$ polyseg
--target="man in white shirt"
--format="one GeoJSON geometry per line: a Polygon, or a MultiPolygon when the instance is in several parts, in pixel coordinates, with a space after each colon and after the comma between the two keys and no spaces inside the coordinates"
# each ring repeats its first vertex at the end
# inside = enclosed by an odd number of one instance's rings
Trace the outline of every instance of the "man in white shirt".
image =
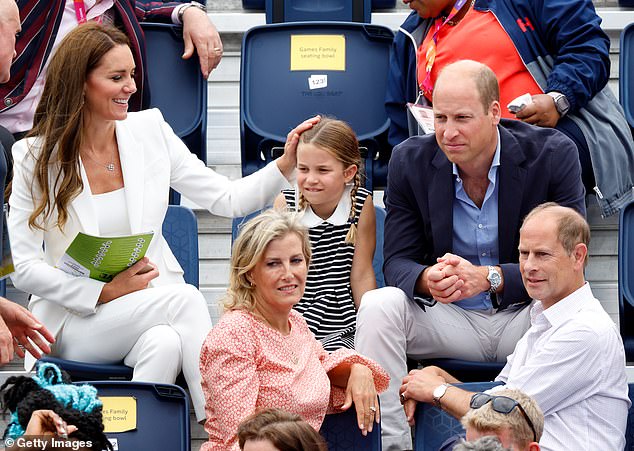
{"type": "MultiPolygon", "coordinates": [[[[620,450],[624,448],[629,401],[623,344],[616,326],[593,295],[584,277],[590,235],[588,223],[574,210],[550,202],[537,207],[527,215],[520,231],[520,269],[523,282],[530,296],[536,300],[531,309],[531,327],[520,340],[497,379],[505,384],[488,391],[492,393],[504,388],[520,389],[537,401],[545,416],[544,432],[540,444],[541,450],[620,450]]],[[[403,382],[400,392],[408,420],[412,422],[417,401],[434,403],[457,418],[461,418],[468,410],[474,394],[450,385],[460,382],[436,366],[410,372],[403,382]]]]}

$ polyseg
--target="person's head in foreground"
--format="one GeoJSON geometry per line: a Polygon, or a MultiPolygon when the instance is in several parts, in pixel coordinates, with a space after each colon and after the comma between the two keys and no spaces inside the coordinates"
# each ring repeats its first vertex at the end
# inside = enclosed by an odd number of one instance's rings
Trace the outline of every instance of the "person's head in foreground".
{"type": "Polygon", "coordinates": [[[518,390],[512,389],[503,389],[494,394],[476,393],[472,398],[469,411],[464,415],[461,421],[466,431],[466,437],[469,442],[481,437],[494,436],[498,438],[503,446],[512,451],[536,451],[540,449],[538,443],[543,433],[544,421],[543,413],[533,398],[518,390]]]}
{"type": "Polygon", "coordinates": [[[498,438],[493,436],[485,436],[472,441],[466,441],[462,440],[454,446],[453,451],[512,451],[510,448],[504,447],[498,438]]]}
{"type": "Polygon", "coordinates": [[[270,408],[255,414],[244,420],[238,428],[238,437],[240,449],[246,451],[327,451],[327,446],[320,434],[316,431],[298,415],[276,408],[270,408]]]}
{"type": "Polygon", "coordinates": [[[15,46],[16,38],[16,34],[20,32],[21,28],[18,6],[14,0],[0,0],[0,83],[6,83],[10,78],[10,69],[13,59],[16,55],[15,46]]]}
{"type": "Polygon", "coordinates": [[[28,223],[33,227],[37,227],[36,219],[42,214],[49,215],[53,209],[49,179],[55,179],[55,207],[58,211],[59,226],[63,227],[68,217],[68,203],[82,191],[80,167],[80,149],[98,134],[103,139],[114,137],[115,121],[126,119],[128,112],[128,100],[136,91],[134,77],[135,65],[127,36],[115,27],[89,22],[73,30],[63,39],[49,63],[44,89],[34,117],[34,124],[29,136],[38,136],[42,141],[41,149],[36,162],[36,185],[42,192],[28,223]],[[63,168],[58,179],[48,173],[63,168]]]}
{"type": "Polygon", "coordinates": [[[584,268],[587,263],[590,232],[588,224],[584,218],[573,209],[550,202],[542,204],[531,211],[526,217],[520,230],[519,257],[520,269],[523,282],[530,297],[542,302],[544,308],[548,308],[569,295],[584,285],[584,268]]]}
{"type": "Polygon", "coordinates": [[[304,291],[309,262],[311,257],[311,250],[307,229],[301,224],[299,215],[268,210],[247,222],[241,229],[232,249],[230,280],[227,297],[224,302],[225,310],[246,310],[267,319],[278,314],[286,315],[285,323],[291,309],[301,298],[304,291]]]}
{"type": "Polygon", "coordinates": [[[435,132],[437,143],[450,162],[454,163],[462,170],[469,174],[475,171],[487,173],[496,149],[498,137],[497,127],[501,117],[501,108],[499,100],[499,85],[494,72],[487,66],[479,62],[468,60],[461,60],[444,67],[438,76],[433,93],[433,105],[435,132]]]}
{"type": "Polygon", "coordinates": [[[67,439],[71,442],[83,442],[82,449],[98,451],[111,450],[112,446],[104,434],[102,416],[102,403],[97,397],[97,389],[89,385],[73,385],[68,378],[57,366],[47,363],[41,363],[34,377],[18,376],[11,376],[0,388],[3,412],[11,412],[10,420],[4,435],[4,439],[17,439],[23,436],[55,437],[60,440],[67,439]]]}

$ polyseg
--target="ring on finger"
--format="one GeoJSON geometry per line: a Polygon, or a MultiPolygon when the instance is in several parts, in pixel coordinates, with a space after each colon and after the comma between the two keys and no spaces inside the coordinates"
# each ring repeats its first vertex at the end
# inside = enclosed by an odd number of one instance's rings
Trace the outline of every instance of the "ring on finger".
{"type": "Polygon", "coordinates": [[[404,393],[401,393],[400,396],[400,400],[401,404],[404,404],[406,402],[407,398],[405,397],[404,393]]]}
{"type": "Polygon", "coordinates": [[[370,406],[369,409],[372,413],[376,413],[377,412],[377,408],[374,406],[370,406]]]}

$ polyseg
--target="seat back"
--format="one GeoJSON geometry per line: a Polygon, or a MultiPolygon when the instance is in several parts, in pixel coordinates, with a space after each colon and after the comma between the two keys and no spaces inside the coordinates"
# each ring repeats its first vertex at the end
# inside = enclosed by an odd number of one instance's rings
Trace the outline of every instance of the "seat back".
{"type": "Polygon", "coordinates": [[[384,252],[383,248],[384,244],[384,225],[386,216],[386,212],[383,207],[375,205],[376,227],[376,244],[373,262],[373,267],[377,284],[377,288],[385,287],[385,281],[383,272],[384,252]]]}
{"type": "Polygon", "coordinates": [[[625,450],[634,450],[634,383],[628,383],[628,392],[629,398],[632,403],[628,412],[627,424],[625,436],[626,442],[625,450]]]}
{"type": "Polygon", "coordinates": [[[619,318],[620,330],[624,345],[627,361],[634,361],[634,244],[634,202],[631,202],[621,209],[620,214],[618,246],[618,287],[619,309],[619,318]]]}
{"type": "MultiPolygon", "coordinates": [[[[187,451],[191,450],[189,406],[188,398],[184,390],[176,385],[121,381],[96,381],[90,383],[97,388],[99,398],[118,397],[133,398],[136,409],[136,427],[130,431],[116,433],[112,432],[106,433],[107,437],[118,445],[113,449],[124,450],[156,450],[187,451]]],[[[109,416],[117,414],[104,409],[104,419],[109,416]]],[[[126,412],[129,417],[132,412],[126,412]]]]}
{"type": "MultiPolygon", "coordinates": [[[[464,434],[464,430],[459,421],[449,414],[431,404],[418,402],[415,415],[415,430],[414,451],[437,451],[446,440],[455,435],[464,434]]],[[[459,387],[469,391],[478,392],[485,391],[501,383],[498,382],[475,382],[469,383],[458,384],[459,387]]]]}
{"type": "Polygon", "coordinates": [[[265,4],[266,20],[267,24],[289,22],[316,21],[346,21],[368,23],[371,21],[371,0],[265,0],[265,4]]]}
{"type": "MultiPolygon", "coordinates": [[[[625,116],[630,126],[634,128],[634,87],[633,83],[634,77],[634,23],[631,23],[622,30],[620,37],[619,66],[619,96],[620,102],[624,109],[625,116]]],[[[629,1],[630,6],[634,6],[634,1],[629,1]]]]}
{"type": "Polygon", "coordinates": [[[197,218],[193,211],[188,207],[177,205],[169,205],[163,224],[162,233],[176,258],[184,271],[184,278],[187,283],[199,288],[199,258],[197,218]]]}
{"type": "MultiPolygon", "coordinates": [[[[243,9],[250,10],[265,10],[265,0],[242,0],[242,5],[243,9]]],[[[396,4],[396,0],[371,0],[372,10],[389,9],[394,8],[396,4]]],[[[336,19],[329,18],[325,20],[334,20],[336,19]]],[[[302,19],[305,20],[312,20],[310,19],[302,19]]],[[[270,23],[267,19],[267,23],[270,23]]]]}
{"type": "Polygon", "coordinates": [[[423,366],[436,366],[441,368],[461,381],[466,382],[492,381],[502,370],[506,362],[487,362],[471,361],[456,359],[443,358],[441,359],[426,359],[421,362],[423,366]]]}
{"type": "Polygon", "coordinates": [[[371,190],[386,183],[387,165],[390,154],[385,138],[389,122],[384,106],[384,97],[393,32],[386,27],[366,24],[338,22],[305,22],[277,24],[255,27],[246,32],[243,39],[241,59],[240,98],[241,151],[243,176],[253,173],[276,157],[274,149],[282,150],[288,132],[301,121],[317,114],[325,114],[347,121],[358,136],[365,158],[366,187],[371,190]]]}
{"type": "Polygon", "coordinates": [[[181,58],[184,48],[181,27],[169,24],[149,23],[142,22],[141,25],[146,38],[146,54],[149,89],[149,103],[143,108],[159,108],[163,115],[174,131],[185,143],[192,153],[196,154],[201,161],[207,162],[206,147],[207,121],[207,82],[201,75],[197,54],[185,61],[181,58]]]}
{"type": "MultiPolygon", "coordinates": [[[[187,207],[178,205],[170,205],[165,216],[162,232],[172,251],[184,271],[184,280],[195,287],[199,287],[198,239],[197,219],[192,210],[187,207]]],[[[133,369],[125,365],[121,362],[113,364],[98,364],[68,360],[45,355],[37,362],[49,362],[55,364],[70,374],[73,380],[91,381],[104,380],[112,381],[121,380],[130,380],[133,375],[133,369]]]]}
{"type": "Polygon", "coordinates": [[[362,435],[358,426],[355,408],[353,404],[347,411],[340,413],[326,415],[321,427],[320,432],[328,444],[329,451],[351,451],[355,450],[372,451],[381,451],[381,431],[380,424],[375,423],[372,431],[365,436],[362,435]]]}

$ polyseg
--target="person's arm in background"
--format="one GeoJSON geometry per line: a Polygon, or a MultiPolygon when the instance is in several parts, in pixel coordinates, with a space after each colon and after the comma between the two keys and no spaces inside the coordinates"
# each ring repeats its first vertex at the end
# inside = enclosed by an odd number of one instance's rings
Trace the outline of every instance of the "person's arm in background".
{"type": "MultiPolygon", "coordinates": [[[[570,105],[569,113],[573,113],[584,107],[593,96],[607,85],[610,68],[609,50],[610,40],[600,26],[601,20],[596,13],[592,0],[542,0],[530,3],[530,20],[550,55],[554,58],[552,71],[546,81],[547,86],[543,87],[545,92],[558,92],[565,95],[570,105]]],[[[546,94],[533,95],[533,102],[517,114],[518,119],[542,126],[554,127],[560,118],[552,98],[546,94]]]]}
{"type": "MultiPolygon", "coordinates": [[[[206,79],[212,70],[216,68],[222,58],[223,48],[222,42],[216,27],[210,20],[205,10],[191,5],[193,2],[167,2],[161,3],[148,0],[135,0],[135,11],[139,21],[183,24],[183,31],[184,49],[183,58],[188,60],[193,54],[195,49],[199,57],[201,72],[206,79]]],[[[205,2],[195,2],[204,7],[205,2]]]]}

